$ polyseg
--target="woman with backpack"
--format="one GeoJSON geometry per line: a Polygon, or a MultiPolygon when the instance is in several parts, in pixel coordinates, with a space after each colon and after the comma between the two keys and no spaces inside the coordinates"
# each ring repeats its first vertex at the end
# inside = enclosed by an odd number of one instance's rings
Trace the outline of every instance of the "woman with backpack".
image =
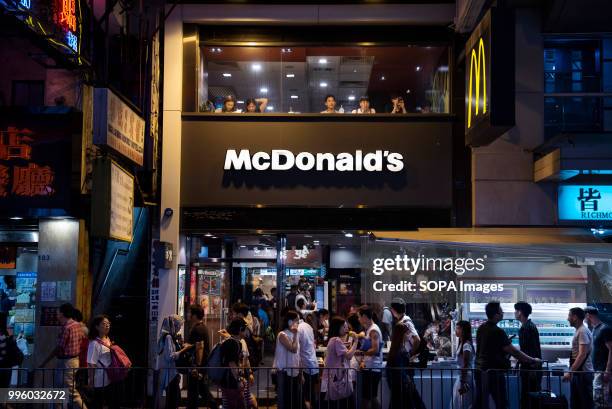
{"type": "Polygon", "coordinates": [[[182,354],[192,347],[186,343],[181,348],[180,344],[179,333],[183,325],[183,318],[177,315],[172,315],[165,318],[162,323],[158,343],[158,348],[157,367],[159,370],[160,391],[166,394],[166,403],[165,408],[169,409],[173,409],[177,408],[180,400],[180,375],[177,370],[176,366],[176,362],[182,354]]]}
{"type": "Polygon", "coordinates": [[[110,409],[119,409],[119,399],[121,395],[118,389],[119,382],[127,375],[127,371],[131,365],[124,352],[110,341],[109,335],[111,324],[110,319],[105,315],[99,315],[92,319],[89,331],[89,344],[87,356],[87,364],[90,369],[88,376],[89,386],[93,388],[93,401],[88,404],[88,409],[101,409],[106,405],[110,409]]]}

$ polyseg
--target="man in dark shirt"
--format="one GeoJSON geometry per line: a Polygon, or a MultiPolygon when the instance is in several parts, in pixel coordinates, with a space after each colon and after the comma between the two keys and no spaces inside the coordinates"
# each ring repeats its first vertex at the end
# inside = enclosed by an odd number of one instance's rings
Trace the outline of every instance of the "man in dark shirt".
{"type": "MultiPolygon", "coordinates": [[[[539,332],[535,324],[529,318],[532,312],[532,306],[526,302],[519,302],[514,305],[516,319],[521,322],[521,327],[519,330],[519,342],[520,350],[531,357],[542,359],[539,332]]],[[[521,370],[520,374],[521,388],[521,407],[529,407],[529,392],[539,392],[541,388],[542,373],[537,371],[541,369],[540,365],[536,365],[524,363],[520,363],[517,367],[521,370]]]]}
{"type": "Polygon", "coordinates": [[[493,399],[496,409],[507,409],[505,371],[511,367],[507,354],[512,355],[521,362],[535,364],[541,362],[540,359],[531,357],[515,348],[506,334],[497,324],[503,319],[503,311],[499,302],[491,302],[486,305],[485,310],[488,320],[477,329],[477,346],[475,379],[477,396],[474,405],[474,409],[485,409],[489,407],[489,395],[493,399]]]}
{"type": "Polygon", "coordinates": [[[205,365],[206,360],[210,352],[210,342],[208,330],[203,322],[204,312],[201,306],[194,304],[189,307],[188,314],[188,319],[190,330],[188,338],[188,342],[192,347],[189,353],[193,354],[193,363],[194,369],[190,373],[188,379],[188,400],[187,409],[194,409],[198,407],[198,400],[201,396],[204,407],[216,408],[216,403],[210,392],[204,370],[194,368],[199,368],[205,365]]]}
{"type": "Polygon", "coordinates": [[[246,382],[241,373],[241,349],[242,351],[241,340],[245,337],[247,330],[247,325],[245,320],[241,318],[235,318],[229,325],[227,329],[230,337],[221,343],[221,358],[222,366],[228,368],[224,378],[221,382],[222,399],[224,408],[240,408],[245,406],[245,396],[239,387],[246,382]]]}
{"type": "Polygon", "coordinates": [[[612,377],[612,328],[601,321],[598,309],[594,307],[587,307],[585,310],[586,315],[585,320],[588,326],[591,328],[593,337],[593,347],[591,353],[593,367],[596,372],[593,382],[593,395],[595,408],[604,408],[608,403],[612,401],[610,381],[612,377]]]}

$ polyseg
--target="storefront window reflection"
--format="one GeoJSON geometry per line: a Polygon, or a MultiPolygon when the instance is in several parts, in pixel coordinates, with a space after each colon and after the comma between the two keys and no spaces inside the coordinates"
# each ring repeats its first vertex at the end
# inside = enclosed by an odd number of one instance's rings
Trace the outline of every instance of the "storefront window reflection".
{"type": "Polygon", "coordinates": [[[224,113],[313,113],[358,114],[449,113],[448,47],[403,46],[375,47],[287,47],[215,46],[207,45],[202,47],[200,111],[224,113]]]}

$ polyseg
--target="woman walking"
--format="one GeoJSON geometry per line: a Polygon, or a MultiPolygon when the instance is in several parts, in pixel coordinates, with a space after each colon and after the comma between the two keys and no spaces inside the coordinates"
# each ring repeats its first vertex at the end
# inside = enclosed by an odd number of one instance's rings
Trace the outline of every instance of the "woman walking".
{"type": "Polygon", "coordinates": [[[467,321],[459,321],[456,325],[455,333],[459,341],[457,351],[457,366],[460,370],[459,378],[455,382],[453,389],[453,400],[450,407],[452,409],[468,409],[472,408],[474,390],[473,379],[470,369],[474,367],[475,350],[473,345],[471,324],[467,321]]]}
{"type": "Polygon", "coordinates": [[[180,356],[192,346],[186,343],[181,347],[179,343],[179,332],[183,325],[183,318],[177,315],[172,315],[165,318],[162,323],[158,343],[158,348],[157,366],[160,372],[159,376],[160,384],[160,391],[166,395],[166,403],[165,408],[170,409],[174,409],[178,407],[180,396],[180,375],[177,370],[176,363],[180,356]]]}

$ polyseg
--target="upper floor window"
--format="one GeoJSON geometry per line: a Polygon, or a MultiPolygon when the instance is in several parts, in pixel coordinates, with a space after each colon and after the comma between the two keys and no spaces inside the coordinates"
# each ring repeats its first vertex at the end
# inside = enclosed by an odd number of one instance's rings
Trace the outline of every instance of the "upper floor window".
{"type": "Polygon", "coordinates": [[[360,114],[448,113],[450,100],[448,48],[444,46],[345,46],[279,47],[257,46],[223,46],[201,45],[201,86],[199,92],[199,106],[201,112],[360,114]]]}

